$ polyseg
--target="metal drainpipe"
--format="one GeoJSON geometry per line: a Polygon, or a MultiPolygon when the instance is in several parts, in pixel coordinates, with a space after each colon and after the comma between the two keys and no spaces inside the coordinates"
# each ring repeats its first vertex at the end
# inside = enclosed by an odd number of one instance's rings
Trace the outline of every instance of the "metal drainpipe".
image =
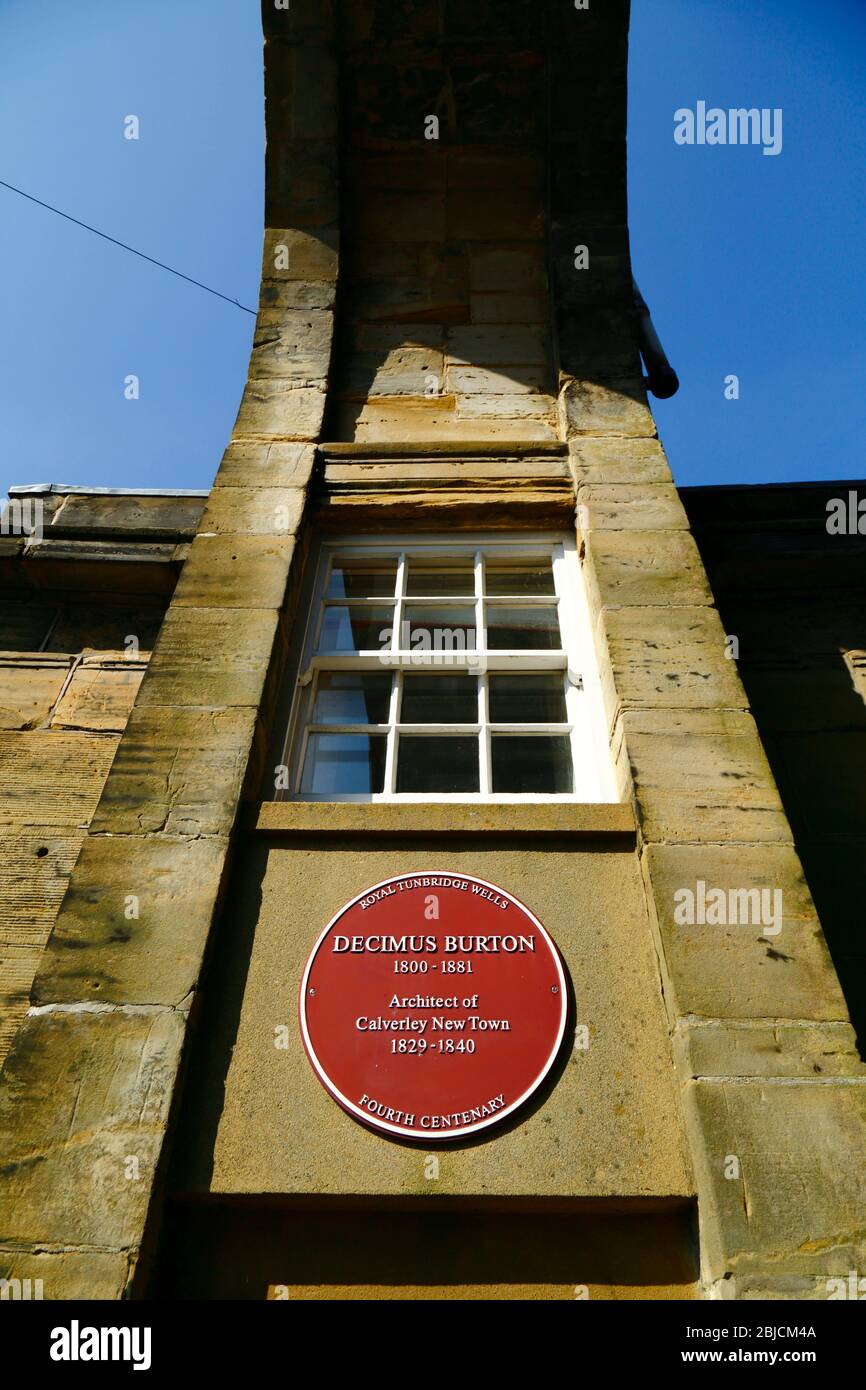
{"type": "Polygon", "coordinates": [[[637,317],[639,350],[647,372],[647,385],[652,394],[658,398],[664,399],[672,397],[678,391],[680,383],[677,374],[670,364],[657,334],[647,305],[635,281],[633,281],[634,305],[637,317]]]}

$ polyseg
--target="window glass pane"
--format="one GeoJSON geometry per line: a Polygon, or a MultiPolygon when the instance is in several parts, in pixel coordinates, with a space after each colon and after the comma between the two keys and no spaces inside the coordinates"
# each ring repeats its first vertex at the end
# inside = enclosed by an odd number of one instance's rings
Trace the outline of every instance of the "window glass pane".
{"type": "Polygon", "coordinates": [[[573,770],[569,736],[564,735],[512,736],[492,736],[492,785],[494,793],[547,793],[566,794],[573,792],[573,770]]]}
{"type": "Polygon", "coordinates": [[[387,724],[389,719],[392,678],[389,673],[321,672],[318,677],[316,692],[311,722],[315,724],[387,724]]]}
{"type": "Polygon", "coordinates": [[[401,648],[422,651],[445,652],[459,652],[476,649],[475,610],[473,606],[413,603],[405,606],[400,642],[401,648]]]}
{"type": "Polygon", "coordinates": [[[512,675],[491,674],[489,678],[489,714],[491,723],[567,723],[564,676],[558,674],[542,674],[512,675]]]}
{"type": "Polygon", "coordinates": [[[488,558],[485,565],[485,593],[491,596],[554,595],[555,590],[552,566],[549,559],[522,561],[496,561],[488,558]]]}
{"type": "Polygon", "coordinates": [[[385,735],[313,734],[308,739],[301,784],[301,793],[342,796],[382,792],[384,782],[384,772],[387,740],[385,735]]]}
{"type": "Polygon", "coordinates": [[[407,724],[437,723],[442,724],[478,723],[478,696],[476,679],[466,676],[413,675],[404,676],[400,722],[407,724]]]}
{"type": "Polygon", "coordinates": [[[473,597],[475,593],[474,564],[472,557],[463,561],[451,561],[444,565],[437,565],[429,560],[409,559],[406,592],[408,596],[442,597],[473,597]]]}
{"type": "Polygon", "coordinates": [[[522,607],[487,604],[487,646],[493,650],[514,649],[559,650],[561,642],[557,608],[544,606],[522,607]]]}
{"type": "Polygon", "coordinates": [[[478,740],[477,736],[453,736],[433,737],[410,735],[400,735],[398,747],[397,791],[404,793],[456,793],[477,792],[479,788],[479,763],[478,740]]]}
{"type": "Polygon", "coordinates": [[[348,599],[382,597],[394,597],[396,588],[397,562],[396,557],[373,560],[342,559],[335,557],[329,578],[327,597],[348,599]]]}
{"type": "Polygon", "coordinates": [[[364,650],[378,651],[390,646],[394,607],[383,604],[365,604],[361,605],[330,605],[325,608],[323,621],[318,646],[318,651],[353,652],[364,650]]]}

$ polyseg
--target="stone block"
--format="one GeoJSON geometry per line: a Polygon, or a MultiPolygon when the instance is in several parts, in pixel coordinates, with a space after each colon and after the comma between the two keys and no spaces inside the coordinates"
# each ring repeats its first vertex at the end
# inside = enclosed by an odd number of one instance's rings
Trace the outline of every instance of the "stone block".
{"type": "Polygon", "coordinates": [[[691,536],[687,532],[594,530],[588,534],[586,575],[597,607],[640,606],[691,606],[712,604],[713,598],[699,552],[691,536]]]}
{"type": "Polygon", "coordinates": [[[444,379],[444,360],[442,352],[431,348],[408,346],[386,352],[364,351],[352,353],[340,378],[341,393],[362,399],[370,397],[411,395],[431,398],[441,390],[444,379]]]}
{"type": "Polygon", "coordinates": [[[564,424],[569,436],[589,434],[656,437],[656,428],[647,402],[645,389],[641,381],[630,379],[605,381],[572,381],[565,389],[562,399],[564,424]]]}
{"type": "Polygon", "coordinates": [[[255,378],[247,382],[235,425],[235,434],[273,435],[292,440],[317,440],[321,429],[325,403],[325,390],[321,387],[297,386],[287,379],[255,378]]]}
{"type": "Polygon", "coordinates": [[[71,664],[66,656],[32,656],[23,654],[0,659],[0,729],[13,731],[36,728],[47,723],[52,710],[62,690],[71,664]]]}
{"type": "Polygon", "coordinates": [[[478,395],[489,396],[508,396],[520,393],[542,391],[549,382],[549,371],[543,364],[535,365],[518,365],[496,371],[476,367],[448,366],[446,370],[447,392],[462,396],[478,395]]]}
{"type": "Polygon", "coordinates": [[[247,488],[301,488],[306,486],[312,473],[316,451],[313,445],[294,443],[272,443],[241,440],[230,442],[218,470],[216,482],[220,488],[235,486],[247,488]]]}
{"type": "Polygon", "coordinates": [[[689,523],[676,488],[671,484],[656,484],[637,487],[627,484],[592,484],[580,486],[578,496],[584,530],[638,530],[689,531],[689,523]]]}
{"type": "Polygon", "coordinates": [[[670,1011],[683,1018],[847,1021],[846,1006],[800,863],[791,845],[655,845],[647,847],[644,857],[645,876],[654,906],[668,982],[666,992],[670,1011]]]}
{"type": "Polygon", "coordinates": [[[80,494],[70,493],[54,525],[59,530],[82,532],[97,531],[133,532],[137,535],[157,537],[168,535],[193,535],[204,505],[204,498],[196,496],[156,496],[120,494],[80,494]]]}
{"type": "Polygon", "coordinates": [[[83,829],[56,830],[46,829],[4,833],[4,857],[0,868],[0,946],[34,946],[41,949],[47,939],[64,894],[85,833],[83,829]]]}
{"type": "Polygon", "coordinates": [[[246,769],[256,716],[254,708],[218,710],[178,709],[162,706],[147,706],[132,713],[91,826],[92,834],[128,835],[162,833],[183,836],[226,835],[233,824],[236,805],[246,769]]]}
{"type": "Polygon", "coordinates": [[[109,662],[99,658],[87,657],[76,669],[51,719],[51,728],[83,730],[98,733],[122,733],[125,727],[148,664],[140,659],[109,662]]]}
{"type": "Polygon", "coordinates": [[[179,581],[164,627],[177,621],[178,610],[186,608],[206,609],[215,608],[278,609],[282,606],[296,545],[294,535],[198,535],[194,541],[179,581]]]}
{"type": "Polygon", "coordinates": [[[551,354],[549,335],[543,328],[525,325],[491,326],[453,326],[446,331],[446,352],[449,366],[476,367],[536,365],[550,370],[551,354]]]}
{"type": "Polygon", "coordinates": [[[235,485],[222,487],[219,477],[211,492],[201,526],[201,533],[232,538],[241,535],[264,536],[293,536],[298,528],[304,508],[306,494],[302,488],[260,487],[235,485]]]}
{"type": "Polygon", "coordinates": [[[862,1216],[866,1205],[866,1169],[862,1161],[862,1137],[866,1116],[866,1081],[851,1079],[819,1081],[745,1081],[691,1082],[686,1088],[687,1126],[691,1134],[701,1200],[702,1254],[705,1278],[710,1283],[729,1274],[755,1282],[764,1277],[846,1278],[849,1271],[866,1269],[866,1241],[862,1216]],[[727,1179],[724,1173],[737,1171],[731,1159],[736,1159],[740,1176],[727,1179]]]}
{"type": "Polygon", "coordinates": [[[641,706],[648,709],[679,707],[745,709],[748,704],[734,662],[725,658],[725,634],[716,610],[705,605],[661,608],[633,607],[608,608],[599,616],[600,642],[606,643],[615,691],[608,694],[612,705],[614,697],[627,706],[641,706]]]}
{"type": "Polygon", "coordinates": [[[56,730],[17,733],[0,733],[0,828],[42,827],[69,828],[88,825],[93,813],[119,741],[113,735],[97,738],[85,733],[56,730]]]}
{"type": "Polygon", "coordinates": [[[791,843],[791,831],[753,720],[747,713],[734,710],[625,711],[621,718],[643,836],[647,841],[759,843],[791,843]]]}
{"type": "Polygon", "coordinates": [[[138,699],[139,706],[198,706],[207,710],[234,706],[259,708],[278,620],[277,610],[240,607],[206,608],[171,606],[138,699]]]}
{"type": "Polygon", "coordinates": [[[334,282],[275,279],[266,278],[261,281],[259,297],[260,311],[284,311],[318,309],[334,309],[336,298],[336,286],[334,282]]]}
{"type": "Polygon", "coordinates": [[[865,1067],[859,1056],[853,1029],[848,1023],[805,1021],[796,1022],[755,1020],[705,1020],[681,1019],[673,1039],[675,1055],[682,1075],[691,1079],[707,1079],[776,1077],[863,1076],[865,1067]]]}
{"type": "Polygon", "coordinates": [[[598,438],[577,436],[570,441],[569,450],[573,475],[577,483],[619,484],[672,483],[672,476],[662,447],[658,439],[638,438],[598,438]]]}
{"type": "Polygon", "coordinates": [[[29,1251],[0,1248],[0,1279],[19,1282],[22,1294],[29,1289],[30,1298],[48,1301],[116,1301],[123,1298],[127,1286],[131,1252],[88,1251],[29,1251]]]}
{"type": "Polygon", "coordinates": [[[43,954],[32,992],[33,1004],[152,1005],[181,1007],[196,987],[219,888],[226,848],[224,838],[185,840],[163,836],[88,835],[51,937],[43,954]]]}
{"type": "Polygon", "coordinates": [[[317,385],[327,378],[330,363],[333,328],[333,314],[328,310],[260,309],[256,328],[249,374],[256,378],[283,378],[299,384],[317,385]]]}
{"type": "Polygon", "coordinates": [[[555,423],[555,403],[549,395],[525,392],[512,395],[458,395],[455,400],[458,419],[494,419],[502,416],[515,420],[531,418],[544,419],[553,430],[555,423]]]}
{"type": "Polygon", "coordinates": [[[263,279],[269,281],[336,282],[339,263],[339,230],[335,227],[320,228],[314,231],[288,227],[266,226],[263,247],[263,279]]]}
{"type": "Polygon", "coordinates": [[[4,1085],[0,1090],[0,1169],[5,1177],[0,1190],[0,1248],[21,1245],[101,1247],[95,1268],[102,1264],[102,1250],[121,1252],[138,1243],[144,1225],[179,1060],[183,1025],[182,1014],[172,1010],[135,1012],[114,1010],[105,1012],[53,1012],[31,1015],[19,1033],[4,1069],[4,1085]],[[129,1159],[136,1159],[140,1180],[131,1180],[129,1159]]]}

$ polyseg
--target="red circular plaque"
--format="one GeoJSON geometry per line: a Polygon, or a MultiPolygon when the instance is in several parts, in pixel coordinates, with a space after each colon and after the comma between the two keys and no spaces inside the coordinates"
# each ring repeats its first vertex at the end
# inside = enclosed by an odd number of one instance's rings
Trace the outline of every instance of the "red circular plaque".
{"type": "Polygon", "coordinates": [[[562,1042],[567,1008],[565,976],[556,947],[538,919],[509,893],[475,877],[447,871],[427,870],[397,876],[371,887],[344,906],[322,932],[308,960],[300,990],[300,1021],[305,1047],[317,1075],[334,1099],[359,1121],[388,1134],[434,1142],[460,1138],[502,1121],[528,1099],[549,1073],[562,1042]]]}

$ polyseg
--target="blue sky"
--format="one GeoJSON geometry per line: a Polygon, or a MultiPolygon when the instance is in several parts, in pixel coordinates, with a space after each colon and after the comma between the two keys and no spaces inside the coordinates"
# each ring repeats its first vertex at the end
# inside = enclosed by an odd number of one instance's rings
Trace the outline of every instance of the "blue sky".
{"type": "MultiPolygon", "coordinates": [[[[635,272],[683,387],[676,398],[653,405],[676,479],[681,484],[861,477],[866,423],[863,229],[866,224],[866,6],[859,0],[633,0],[629,198],[635,272]],[[782,107],[784,148],[776,159],[753,147],[680,147],[673,142],[674,111],[702,100],[713,106],[782,107]],[[740,377],[740,400],[724,399],[727,375],[740,377]]],[[[0,0],[0,177],[252,307],[256,305],[260,261],[263,142],[259,10],[253,0],[148,0],[148,4],[0,0]],[[139,116],[141,139],[123,139],[124,117],[139,116]]],[[[45,481],[107,486],[208,487],[233,424],[252,339],[253,318],[0,188],[3,308],[0,324],[0,484],[45,481]],[[124,378],[140,377],[140,400],[124,400],[124,378]]]]}

